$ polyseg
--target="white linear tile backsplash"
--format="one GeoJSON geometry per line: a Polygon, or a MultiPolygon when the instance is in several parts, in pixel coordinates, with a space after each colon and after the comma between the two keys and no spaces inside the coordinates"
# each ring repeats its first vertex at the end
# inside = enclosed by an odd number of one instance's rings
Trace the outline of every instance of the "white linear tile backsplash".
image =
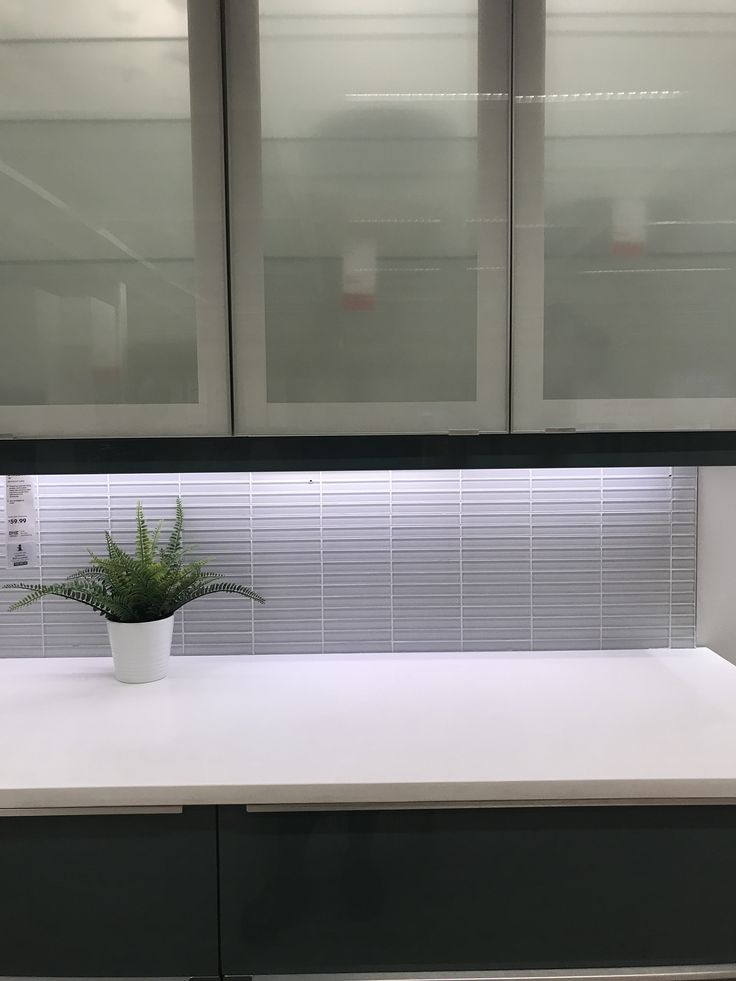
{"type": "MultiPolygon", "coordinates": [[[[257,608],[237,597],[213,597],[191,604],[177,616],[173,650],[179,654],[250,654],[592,648],[692,647],[695,642],[696,468],[596,469],[78,475],[38,477],[39,568],[26,576],[33,581],[61,579],[88,560],[88,549],[102,549],[104,529],[109,527],[125,546],[132,544],[134,507],[140,499],[150,520],[171,519],[176,494],[182,494],[186,513],[186,539],[195,556],[210,557],[215,568],[262,591],[268,604],[257,608]]],[[[107,651],[104,622],[88,610],[54,598],[22,612],[8,614],[9,592],[0,606],[0,656],[53,656],[96,655],[107,651]]],[[[13,580],[18,574],[0,569],[0,582],[13,580]]]]}

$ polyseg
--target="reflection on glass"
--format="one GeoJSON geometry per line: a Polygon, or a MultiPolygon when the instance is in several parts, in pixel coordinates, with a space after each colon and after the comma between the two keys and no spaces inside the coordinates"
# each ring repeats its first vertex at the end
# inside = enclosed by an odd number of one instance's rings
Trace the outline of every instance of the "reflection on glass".
{"type": "Polygon", "coordinates": [[[490,103],[478,100],[478,3],[468,0],[402,4],[399,11],[383,0],[360,0],[347,6],[316,0],[286,6],[278,0],[262,0],[260,20],[266,311],[267,387],[268,402],[425,402],[475,400],[477,376],[478,215],[478,110],[493,111],[490,103]]]}
{"type": "Polygon", "coordinates": [[[191,140],[186,0],[0,0],[0,339],[0,405],[196,402],[198,397],[194,264],[191,140]]]}
{"type": "Polygon", "coordinates": [[[736,392],[736,11],[736,2],[727,0],[705,11],[699,0],[645,6],[632,2],[575,4],[574,12],[564,0],[548,0],[545,105],[545,256],[544,399],[613,399],[735,396],[736,392]]]}

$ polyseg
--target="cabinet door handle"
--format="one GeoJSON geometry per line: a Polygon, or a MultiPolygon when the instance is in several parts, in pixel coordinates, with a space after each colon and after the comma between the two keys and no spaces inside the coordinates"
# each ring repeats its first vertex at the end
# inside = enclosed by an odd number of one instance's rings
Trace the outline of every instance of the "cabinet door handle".
{"type": "Polygon", "coordinates": [[[142,814],[152,815],[161,814],[180,814],[184,811],[182,805],[155,805],[151,806],[125,806],[55,807],[36,807],[0,808],[0,817],[69,816],[133,815],[142,814]]]}
{"type": "MultiPolygon", "coordinates": [[[[539,969],[523,970],[504,970],[441,972],[406,972],[347,974],[309,974],[310,981],[733,981],[735,965],[730,964],[678,966],[670,965],[659,967],[539,969]]],[[[271,981],[288,981],[299,978],[299,975],[270,975],[271,981]]],[[[249,976],[225,975],[226,981],[252,981],[249,976]]],[[[267,976],[256,976],[259,981],[267,976]]]]}
{"type": "Polygon", "coordinates": [[[325,812],[348,811],[427,810],[439,810],[527,808],[650,806],[692,806],[705,805],[736,806],[734,798],[701,797],[683,798],[674,797],[666,798],[584,798],[483,800],[380,802],[304,803],[271,804],[261,803],[244,805],[248,812],[325,812]]]}

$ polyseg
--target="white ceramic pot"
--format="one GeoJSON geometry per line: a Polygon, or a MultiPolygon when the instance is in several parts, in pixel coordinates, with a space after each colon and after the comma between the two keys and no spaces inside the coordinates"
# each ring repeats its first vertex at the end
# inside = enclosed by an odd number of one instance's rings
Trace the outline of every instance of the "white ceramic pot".
{"type": "Polygon", "coordinates": [[[112,651],[115,679],[125,683],[144,683],[156,681],[166,677],[172,642],[174,615],[167,618],[155,621],[139,623],[127,623],[107,622],[109,637],[112,651]]]}

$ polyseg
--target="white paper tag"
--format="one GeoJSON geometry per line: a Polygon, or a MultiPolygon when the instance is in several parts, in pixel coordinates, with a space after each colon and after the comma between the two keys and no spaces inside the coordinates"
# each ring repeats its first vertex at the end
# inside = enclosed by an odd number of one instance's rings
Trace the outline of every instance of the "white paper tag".
{"type": "Polygon", "coordinates": [[[7,567],[11,569],[22,569],[36,567],[38,563],[36,527],[35,477],[26,475],[8,475],[6,482],[7,567]]]}

